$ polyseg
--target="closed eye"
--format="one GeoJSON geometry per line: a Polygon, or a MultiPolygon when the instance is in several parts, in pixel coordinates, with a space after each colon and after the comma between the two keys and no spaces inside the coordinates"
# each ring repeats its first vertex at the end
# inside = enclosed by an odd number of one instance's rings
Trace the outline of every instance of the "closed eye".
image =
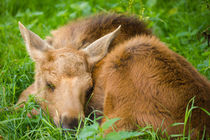
{"type": "Polygon", "coordinates": [[[55,90],[55,85],[51,84],[53,83],[47,82],[46,84],[47,88],[53,91],[55,90]]]}

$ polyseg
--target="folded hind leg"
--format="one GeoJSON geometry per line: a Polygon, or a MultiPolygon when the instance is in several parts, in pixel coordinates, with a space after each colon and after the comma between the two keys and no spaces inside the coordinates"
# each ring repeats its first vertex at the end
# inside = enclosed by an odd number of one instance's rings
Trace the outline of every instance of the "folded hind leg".
{"type": "MultiPolygon", "coordinates": [[[[113,115],[111,116],[106,116],[110,119],[117,118],[121,119],[117,121],[113,124],[113,125],[106,130],[105,129],[105,134],[107,134],[113,131],[118,131],[116,132],[121,131],[131,131],[137,129],[137,125],[132,123],[132,121],[130,119],[126,118],[121,118],[113,115]]],[[[103,118],[105,119],[102,120],[102,126],[108,119],[103,118]]]]}
{"type": "MultiPolygon", "coordinates": [[[[22,92],[19,98],[17,103],[15,104],[20,106],[17,107],[16,109],[20,108],[21,107],[25,107],[23,106],[25,105],[20,103],[23,103],[27,101],[29,96],[30,95],[34,95],[36,92],[35,88],[35,84],[34,83],[32,84],[26,89],[22,92]],[[21,104],[22,105],[18,105],[20,104],[21,104]]],[[[39,113],[40,112],[35,109],[32,109],[30,113],[27,115],[30,117],[32,117],[31,114],[34,115],[38,115],[39,113]]]]}

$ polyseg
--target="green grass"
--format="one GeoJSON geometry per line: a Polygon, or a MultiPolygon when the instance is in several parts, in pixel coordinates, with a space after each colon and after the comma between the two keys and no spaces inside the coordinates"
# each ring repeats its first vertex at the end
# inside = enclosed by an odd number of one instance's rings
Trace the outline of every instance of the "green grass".
{"type": "MultiPolygon", "coordinates": [[[[44,116],[42,114],[31,119],[26,115],[32,108],[37,107],[33,100],[29,101],[23,109],[16,110],[14,105],[22,91],[33,82],[34,69],[34,65],[27,53],[18,28],[18,21],[20,21],[30,29],[42,37],[49,35],[49,31],[63,25],[69,21],[80,17],[84,17],[95,13],[112,11],[120,13],[135,14],[147,22],[155,34],[173,50],[183,56],[196,67],[198,71],[209,79],[210,79],[210,48],[207,44],[207,41],[203,35],[203,32],[209,27],[210,19],[210,14],[209,10],[210,4],[210,0],[185,0],[175,1],[171,0],[167,2],[163,0],[114,0],[110,1],[104,0],[97,1],[93,0],[85,1],[80,1],[74,0],[68,1],[56,0],[58,1],[42,0],[23,0],[19,1],[15,0],[0,0],[0,86],[0,135],[5,139],[55,139],[88,138],[88,136],[102,139],[103,132],[105,128],[101,127],[95,122],[93,120],[93,125],[85,125],[84,129],[79,134],[79,130],[73,133],[63,134],[61,128],[57,128],[51,123],[52,121],[48,115],[44,116]]],[[[157,133],[149,127],[142,128],[137,132],[130,133],[126,132],[121,132],[120,135],[125,137],[133,137],[139,135],[147,139],[161,139],[157,133]]],[[[106,137],[110,139],[119,138],[119,133],[114,132],[106,137]]],[[[91,122],[91,120],[86,119],[87,124],[91,122]]],[[[112,124],[112,121],[107,124],[108,125],[112,124]]]]}

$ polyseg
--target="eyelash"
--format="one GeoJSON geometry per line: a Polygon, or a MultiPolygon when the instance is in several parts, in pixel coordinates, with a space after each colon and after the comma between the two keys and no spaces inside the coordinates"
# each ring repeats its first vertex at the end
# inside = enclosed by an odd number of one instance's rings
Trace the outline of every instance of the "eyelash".
{"type": "Polygon", "coordinates": [[[52,83],[47,82],[47,86],[50,90],[54,91],[55,87],[52,83]]]}

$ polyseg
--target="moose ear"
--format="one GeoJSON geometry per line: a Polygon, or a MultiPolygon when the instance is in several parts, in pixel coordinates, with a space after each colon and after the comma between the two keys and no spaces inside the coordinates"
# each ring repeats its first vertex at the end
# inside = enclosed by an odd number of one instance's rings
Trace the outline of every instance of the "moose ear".
{"type": "Polygon", "coordinates": [[[112,32],[102,37],[95,41],[85,48],[81,50],[87,55],[87,60],[89,64],[90,65],[92,66],[93,65],[99,61],[107,54],[109,46],[112,41],[120,31],[121,25],[119,27],[112,32]]]}
{"type": "Polygon", "coordinates": [[[48,43],[40,38],[40,37],[31,31],[27,29],[24,25],[19,22],[19,28],[22,36],[26,45],[27,50],[31,58],[35,61],[39,60],[44,59],[46,58],[46,54],[45,52],[51,49],[52,49],[48,43]]]}

